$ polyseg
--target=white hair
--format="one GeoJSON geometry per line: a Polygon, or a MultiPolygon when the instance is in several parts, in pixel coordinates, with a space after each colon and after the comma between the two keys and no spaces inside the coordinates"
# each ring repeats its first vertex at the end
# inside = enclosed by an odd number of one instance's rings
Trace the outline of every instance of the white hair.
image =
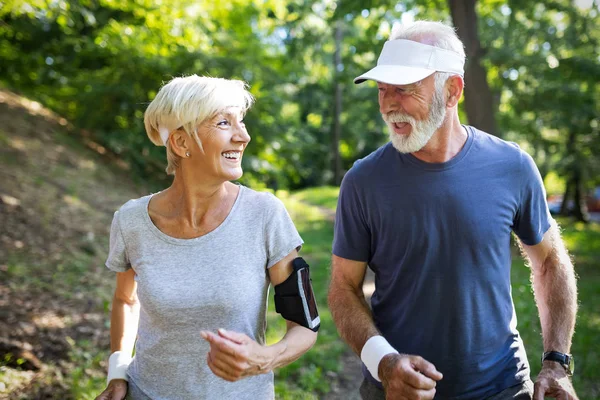
{"type": "MultiPolygon", "coordinates": [[[[230,107],[240,107],[243,114],[250,108],[254,100],[253,96],[248,92],[246,83],[242,81],[210,77],[200,77],[196,75],[182,77],[176,77],[163,86],[148,107],[144,115],[144,123],[147,135],[155,145],[165,145],[158,131],[162,128],[171,132],[178,129],[182,129],[202,147],[197,128],[205,120],[212,117],[230,107]]],[[[168,139],[166,144],[168,165],[165,171],[169,174],[174,174],[179,164],[180,158],[172,150],[168,139]]]]}
{"type": "MultiPolygon", "coordinates": [[[[392,29],[389,40],[405,39],[415,41],[457,53],[464,61],[466,57],[463,44],[457,35],[454,28],[441,22],[422,20],[404,24],[396,24],[392,29]]],[[[448,78],[456,74],[445,72],[436,72],[434,77],[436,89],[443,87],[448,78]]]]}
{"type": "Polygon", "coordinates": [[[458,53],[464,60],[465,56],[464,45],[458,37],[454,28],[441,22],[429,21],[416,21],[411,23],[394,25],[389,40],[405,39],[415,41],[458,53]]]}

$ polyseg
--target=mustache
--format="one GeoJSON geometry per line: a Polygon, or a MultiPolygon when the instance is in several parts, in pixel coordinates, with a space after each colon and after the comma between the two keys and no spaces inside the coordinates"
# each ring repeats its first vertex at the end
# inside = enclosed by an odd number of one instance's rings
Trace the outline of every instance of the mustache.
{"type": "Polygon", "coordinates": [[[382,114],[382,117],[386,123],[409,123],[414,126],[415,122],[416,122],[414,118],[406,114],[397,111],[393,111],[385,114],[382,114]]]}

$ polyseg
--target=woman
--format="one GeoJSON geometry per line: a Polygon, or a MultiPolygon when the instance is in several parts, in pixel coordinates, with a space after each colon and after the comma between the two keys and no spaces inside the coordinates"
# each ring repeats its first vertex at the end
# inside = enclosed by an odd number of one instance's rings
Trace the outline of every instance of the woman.
{"type": "Polygon", "coordinates": [[[316,332],[287,320],[287,332],[280,342],[265,347],[266,303],[269,283],[277,285],[285,281],[294,269],[291,265],[303,243],[282,203],[271,194],[257,192],[230,182],[242,176],[241,159],[250,138],[243,122],[244,114],[253,102],[242,81],[194,76],[172,79],[161,89],[146,111],[144,119],[147,134],[154,144],[166,146],[168,163],[167,173],[174,175],[173,184],[164,191],[128,202],[115,213],[111,228],[109,256],[105,265],[118,273],[111,318],[111,352],[108,387],[97,399],[186,399],[272,399],[274,395],[272,370],[292,362],[309,349],[316,341],[316,332]],[[135,358],[130,359],[135,342],[135,358]]]}

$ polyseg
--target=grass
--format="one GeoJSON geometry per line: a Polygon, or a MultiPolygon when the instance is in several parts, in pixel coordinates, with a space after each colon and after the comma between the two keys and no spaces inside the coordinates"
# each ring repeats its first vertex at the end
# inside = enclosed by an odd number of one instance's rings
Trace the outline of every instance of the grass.
{"type": "MultiPolygon", "coordinates": [[[[598,259],[600,255],[600,224],[590,224],[574,223],[562,219],[563,237],[565,242],[574,259],[576,272],[578,276],[579,306],[576,328],[571,351],[575,358],[575,372],[573,378],[573,384],[579,395],[580,399],[600,399],[600,270],[598,266],[598,259]]],[[[539,319],[529,278],[529,270],[521,260],[514,260],[512,274],[513,297],[518,320],[518,327],[527,350],[533,378],[540,370],[540,357],[543,351],[539,319]]]]}
{"type": "MultiPolygon", "coordinates": [[[[283,200],[298,230],[305,242],[301,254],[307,261],[311,267],[311,277],[321,320],[321,324],[317,344],[299,360],[276,372],[276,390],[278,398],[287,399],[317,399],[329,391],[327,372],[339,372],[341,367],[340,357],[346,347],[340,340],[328,309],[326,301],[330,270],[331,244],[333,233],[333,226],[321,209],[315,206],[308,205],[300,200],[303,196],[293,195],[283,192],[277,192],[278,197],[283,200]]],[[[278,340],[284,333],[285,327],[283,319],[274,312],[273,292],[269,300],[268,328],[267,337],[270,342],[278,340]]]]}
{"type": "Polygon", "coordinates": [[[320,187],[310,188],[294,193],[293,198],[298,201],[325,208],[331,210],[335,210],[337,204],[337,200],[339,192],[339,187],[320,187]]]}

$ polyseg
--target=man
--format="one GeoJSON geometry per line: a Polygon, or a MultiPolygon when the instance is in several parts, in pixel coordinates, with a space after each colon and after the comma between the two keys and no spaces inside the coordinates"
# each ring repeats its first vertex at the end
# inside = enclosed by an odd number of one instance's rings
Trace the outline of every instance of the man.
{"type": "Polygon", "coordinates": [[[390,142],[360,161],[346,174],[341,187],[336,219],[329,304],[340,334],[363,360],[364,381],[361,387],[362,399],[510,399],[577,398],[569,378],[570,348],[577,307],[576,283],[573,268],[555,223],[549,215],[542,180],[532,159],[514,143],[508,143],[469,126],[460,125],[457,106],[463,91],[464,48],[452,28],[440,23],[422,21],[395,29],[384,46],[376,67],[354,80],[356,84],[368,79],[378,82],[380,112],[389,129],[390,142]],[[510,246],[511,230],[518,237],[531,266],[535,295],[540,315],[544,345],[543,366],[533,388],[523,342],[518,334],[510,284],[510,246]],[[362,287],[367,265],[375,272],[375,287],[370,310],[363,297],[362,287]]]}

